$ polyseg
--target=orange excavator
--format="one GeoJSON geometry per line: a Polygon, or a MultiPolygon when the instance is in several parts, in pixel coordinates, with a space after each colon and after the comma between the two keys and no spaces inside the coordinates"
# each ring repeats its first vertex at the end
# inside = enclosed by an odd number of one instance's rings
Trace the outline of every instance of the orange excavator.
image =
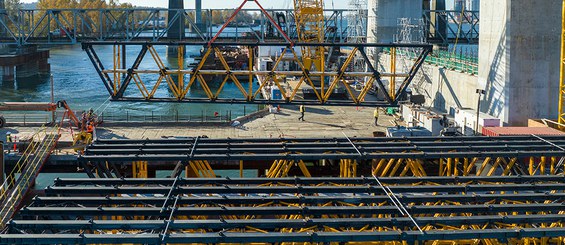
{"type": "MultiPolygon", "coordinates": [[[[69,106],[66,101],[63,100],[56,103],[28,102],[0,102],[0,112],[5,111],[34,111],[55,112],[59,107],[65,110],[62,119],[61,117],[59,128],[65,127],[64,124],[68,122],[71,129],[75,128],[77,133],[73,133],[73,145],[87,145],[92,142],[93,136],[94,128],[100,124],[92,109],[84,113],[80,119],[76,116],[75,112],[69,106]]],[[[0,129],[6,125],[6,119],[0,113],[0,129]]]]}

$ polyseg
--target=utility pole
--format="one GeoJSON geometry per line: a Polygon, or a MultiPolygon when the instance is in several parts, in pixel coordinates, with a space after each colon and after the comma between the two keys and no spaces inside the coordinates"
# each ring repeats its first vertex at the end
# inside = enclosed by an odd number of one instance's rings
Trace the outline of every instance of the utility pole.
{"type": "Polygon", "coordinates": [[[477,112],[476,117],[475,131],[475,135],[477,135],[479,134],[478,129],[479,131],[479,123],[480,111],[481,95],[487,94],[486,93],[486,91],[482,89],[476,89],[476,93],[477,93],[479,97],[478,98],[477,112]]]}

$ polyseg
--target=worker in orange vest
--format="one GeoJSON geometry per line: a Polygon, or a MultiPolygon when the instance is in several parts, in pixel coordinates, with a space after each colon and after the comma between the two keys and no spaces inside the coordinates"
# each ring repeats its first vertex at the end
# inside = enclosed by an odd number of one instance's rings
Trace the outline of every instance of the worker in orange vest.
{"type": "Polygon", "coordinates": [[[92,123],[90,123],[87,128],[87,133],[88,133],[92,134],[94,130],[94,127],[92,123]]]}

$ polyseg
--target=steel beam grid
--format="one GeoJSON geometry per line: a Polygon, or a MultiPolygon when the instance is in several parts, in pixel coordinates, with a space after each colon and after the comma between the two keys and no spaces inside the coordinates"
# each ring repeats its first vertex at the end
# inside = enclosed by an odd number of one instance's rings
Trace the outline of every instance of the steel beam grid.
{"type": "Polygon", "coordinates": [[[168,102],[250,104],[303,104],[310,105],[375,106],[379,107],[397,106],[404,93],[432,49],[432,45],[390,44],[360,44],[314,43],[284,42],[258,43],[230,42],[220,43],[214,38],[209,43],[180,41],[176,42],[103,42],[99,41],[85,42],[82,45],[107,89],[113,101],[139,101],[168,102]],[[422,51],[407,74],[381,71],[371,66],[368,72],[350,71],[348,67],[353,58],[358,54],[370,63],[364,50],[370,47],[409,47],[422,51]],[[329,67],[316,71],[311,70],[305,59],[298,56],[294,49],[296,47],[308,47],[314,49],[339,48],[344,46],[352,47],[353,51],[347,55],[348,59],[338,66],[338,71],[332,71],[329,67]],[[166,68],[154,47],[163,45],[183,47],[187,46],[204,47],[203,58],[190,71],[181,66],[172,69],[166,68]],[[102,62],[97,55],[94,47],[102,45],[122,46],[124,50],[140,50],[134,63],[124,68],[125,62],[117,65],[114,58],[113,69],[105,69],[112,66],[102,62]],[[229,66],[220,47],[231,46],[248,47],[250,58],[247,64],[248,70],[235,70],[229,66]],[[251,69],[256,64],[251,57],[257,47],[283,47],[284,51],[274,56],[276,61],[272,68],[268,70],[251,69]],[[281,90],[282,99],[260,98],[263,89],[272,83],[281,90]],[[159,69],[147,70],[137,69],[144,58],[148,50],[159,69]],[[359,92],[353,91],[345,79],[353,78],[369,80],[359,92]],[[404,77],[403,82],[397,87],[386,89],[382,77],[404,77]],[[242,95],[222,95],[224,84],[234,82],[242,95]],[[283,84],[279,75],[300,77],[298,84],[293,88],[283,84]],[[279,65],[283,59],[290,59],[297,64],[297,69],[288,71],[279,69],[279,65]],[[375,84],[385,95],[384,99],[369,98],[367,95],[375,84]],[[347,99],[332,99],[337,87],[343,87],[347,92],[347,99]],[[315,98],[306,98],[298,92],[303,90],[302,84],[314,90],[315,98]],[[206,69],[207,61],[213,59],[221,60],[222,68],[206,69]],[[170,96],[157,97],[155,93],[161,89],[165,80],[170,96]],[[323,80],[328,77],[330,83],[326,88],[322,87],[319,91],[314,82],[323,80]],[[205,92],[204,96],[195,97],[191,91],[199,86],[205,92]],[[151,75],[158,77],[154,84],[146,81],[151,75]],[[258,79],[259,88],[253,88],[254,79],[258,79]],[[129,88],[131,83],[135,84],[137,88],[129,88]],[[184,76],[190,76],[185,83],[184,76]],[[217,81],[213,79],[218,77],[224,77],[217,81]],[[248,83],[248,90],[242,83],[248,83]],[[172,78],[178,76],[177,82],[172,78]],[[125,48],[133,46],[141,48],[125,48]],[[238,78],[243,76],[247,79],[238,78]]]}
{"type": "Polygon", "coordinates": [[[345,139],[250,139],[246,140],[236,139],[215,140],[209,139],[201,139],[196,149],[192,150],[193,142],[189,140],[184,140],[108,141],[97,141],[87,148],[84,155],[80,156],[80,161],[91,162],[111,161],[115,162],[134,161],[174,161],[197,160],[282,160],[357,159],[371,160],[376,159],[429,159],[452,158],[477,158],[494,157],[515,158],[538,157],[563,157],[565,153],[558,147],[565,147],[565,138],[559,137],[544,137],[545,140],[532,136],[520,137],[486,137],[398,138],[352,138],[355,148],[345,139]],[[546,140],[553,144],[548,144],[546,140]]]}
{"type": "Polygon", "coordinates": [[[449,242],[466,243],[472,240],[488,244],[493,243],[521,244],[520,241],[553,244],[563,240],[565,213],[562,201],[565,188],[565,176],[549,175],[545,176],[507,176],[411,177],[379,178],[392,191],[423,230],[419,232],[411,219],[400,214],[373,178],[298,178],[190,179],[186,178],[154,179],[57,179],[56,186],[47,189],[47,197],[36,197],[30,206],[22,209],[16,218],[8,223],[7,234],[0,235],[0,243],[40,244],[53,242],[58,244],[167,243],[223,243],[340,242],[344,243],[365,242],[392,242],[403,241],[411,244],[417,242],[449,242]],[[176,196],[175,205],[161,207],[172,196],[176,196]],[[127,195],[119,190],[130,189],[127,195]],[[170,222],[159,220],[168,218],[170,222]]]}

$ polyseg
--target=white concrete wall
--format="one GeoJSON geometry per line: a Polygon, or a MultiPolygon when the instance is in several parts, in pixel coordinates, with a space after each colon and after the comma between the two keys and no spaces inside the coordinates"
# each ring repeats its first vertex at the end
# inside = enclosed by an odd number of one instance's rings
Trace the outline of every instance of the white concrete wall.
{"type": "MultiPolygon", "coordinates": [[[[477,108],[478,96],[475,92],[478,86],[478,76],[451,70],[441,67],[425,63],[415,77],[410,87],[414,94],[420,94],[425,96],[426,102],[424,106],[441,112],[453,114],[456,108],[477,108]]],[[[380,62],[385,67],[390,67],[390,55],[381,55],[380,62]]],[[[397,61],[397,71],[402,71],[404,61],[397,61]]],[[[405,63],[410,66],[415,62],[409,61],[405,63]]],[[[398,79],[397,84],[400,84],[402,79],[398,79]]]]}
{"type": "Polygon", "coordinates": [[[546,0],[542,1],[520,0],[482,0],[480,8],[481,22],[479,48],[479,85],[487,91],[486,99],[483,101],[481,110],[502,119],[507,125],[526,126],[529,118],[556,118],[558,107],[559,73],[561,18],[561,0],[546,0]]]}
{"type": "Polygon", "coordinates": [[[422,0],[368,0],[369,15],[368,26],[369,28],[367,33],[369,42],[389,43],[394,41],[394,37],[397,33],[398,27],[398,18],[422,18],[422,0]]]}

